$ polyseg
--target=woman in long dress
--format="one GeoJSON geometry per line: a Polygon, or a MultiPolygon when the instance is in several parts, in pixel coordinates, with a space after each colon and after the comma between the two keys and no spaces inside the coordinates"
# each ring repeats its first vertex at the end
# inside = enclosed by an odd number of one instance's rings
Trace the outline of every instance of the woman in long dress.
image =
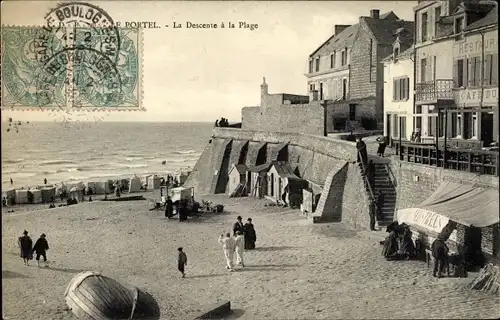
{"type": "Polygon", "coordinates": [[[412,234],[411,230],[407,227],[405,229],[403,234],[401,247],[400,252],[406,259],[410,259],[414,257],[415,255],[415,247],[414,243],[412,239],[412,234]]]}
{"type": "Polygon", "coordinates": [[[397,235],[396,230],[391,230],[389,234],[386,238],[384,244],[382,254],[386,259],[388,259],[397,255],[398,248],[397,235]]]}
{"type": "Polygon", "coordinates": [[[254,249],[255,249],[256,236],[256,232],[255,231],[254,226],[252,223],[252,219],[248,217],[247,222],[244,226],[245,249],[249,250],[254,249]]]}

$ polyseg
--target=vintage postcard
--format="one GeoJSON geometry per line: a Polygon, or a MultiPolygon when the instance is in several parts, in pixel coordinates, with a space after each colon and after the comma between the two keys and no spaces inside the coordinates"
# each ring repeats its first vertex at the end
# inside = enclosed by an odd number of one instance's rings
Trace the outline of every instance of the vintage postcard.
{"type": "Polygon", "coordinates": [[[500,318],[499,123],[498,98],[498,2],[489,0],[403,1],[164,1],[160,0],[40,1],[2,1],[1,20],[0,72],[2,212],[2,320],[41,319],[380,319],[423,318],[458,319],[500,318]]]}

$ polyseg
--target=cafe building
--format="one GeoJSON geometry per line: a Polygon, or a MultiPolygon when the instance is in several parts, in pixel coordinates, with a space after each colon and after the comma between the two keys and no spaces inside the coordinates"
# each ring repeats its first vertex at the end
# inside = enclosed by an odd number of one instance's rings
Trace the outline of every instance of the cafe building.
{"type": "Polygon", "coordinates": [[[498,142],[498,5],[492,1],[478,2],[463,2],[459,4],[455,1],[423,1],[414,8],[417,27],[415,45],[415,83],[414,129],[422,132],[422,143],[434,143],[438,139],[448,138],[447,145],[455,147],[478,148],[488,146],[494,141],[498,142]]]}

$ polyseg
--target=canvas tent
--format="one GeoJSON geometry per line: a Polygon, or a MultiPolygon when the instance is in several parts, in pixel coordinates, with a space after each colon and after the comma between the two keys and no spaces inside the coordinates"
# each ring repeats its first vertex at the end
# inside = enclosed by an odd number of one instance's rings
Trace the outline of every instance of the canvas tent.
{"type": "Polygon", "coordinates": [[[229,178],[227,191],[230,196],[241,196],[246,195],[247,187],[246,183],[247,169],[245,165],[239,164],[233,164],[230,169],[228,174],[229,178]]]}
{"type": "Polygon", "coordinates": [[[28,190],[20,189],[22,190],[16,190],[16,195],[15,200],[16,198],[16,204],[27,204],[28,202],[28,190]]]}
{"type": "Polygon", "coordinates": [[[171,188],[170,190],[172,197],[171,195],[171,199],[173,202],[182,200],[184,199],[189,200],[191,199],[193,195],[193,191],[192,188],[178,187],[174,188],[171,188]]]}
{"type": "Polygon", "coordinates": [[[7,201],[7,205],[11,205],[15,203],[16,197],[16,190],[14,189],[10,189],[2,192],[2,198],[4,198],[5,197],[7,201]]]}
{"type": "Polygon", "coordinates": [[[42,188],[41,191],[42,202],[47,203],[54,202],[54,201],[56,197],[56,188],[54,187],[44,187],[46,188],[42,188]]]}
{"type": "Polygon", "coordinates": [[[98,182],[94,182],[93,185],[93,194],[106,194],[110,193],[109,182],[107,181],[102,181],[98,182]]]}
{"type": "Polygon", "coordinates": [[[161,178],[159,176],[155,175],[149,177],[147,187],[149,189],[159,189],[160,187],[161,182],[161,178]]]}
{"type": "Polygon", "coordinates": [[[33,204],[37,204],[42,203],[42,194],[41,190],[37,189],[31,189],[27,192],[31,193],[32,197],[32,202],[33,204]]]}
{"type": "Polygon", "coordinates": [[[300,177],[296,174],[297,166],[284,162],[275,162],[271,167],[267,173],[268,181],[267,185],[268,189],[267,195],[278,201],[283,201],[283,196],[285,196],[285,201],[292,207],[299,207],[302,202],[303,196],[303,189],[307,188],[308,182],[300,177]]]}
{"type": "Polygon", "coordinates": [[[249,195],[260,198],[262,198],[266,195],[267,187],[267,176],[266,174],[270,167],[273,164],[269,162],[258,166],[249,166],[247,169],[247,188],[249,192],[249,195]]]}
{"type": "Polygon", "coordinates": [[[180,171],[176,176],[177,179],[180,185],[183,185],[187,179],[190,173],[190,171],[180,171]]]}
{"type": "Polygon", "coordinates": [[[131,178],[129,184],[129,193],[138,192],[142,191],[141,190],[141,185],[142,187],[141,179],[137,176],[135,176],[131,178]]]}

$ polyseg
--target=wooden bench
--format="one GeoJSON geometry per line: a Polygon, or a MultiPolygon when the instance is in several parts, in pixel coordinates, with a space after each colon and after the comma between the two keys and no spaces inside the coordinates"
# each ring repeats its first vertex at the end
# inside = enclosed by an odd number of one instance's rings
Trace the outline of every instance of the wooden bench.
{"type": "Polygon", "coordinates": [[[220,301],[203,307],[201,311],[194,318],[195,320],[200,319],[218,319],[222,318],[231,314],[231,306],[230,301],[220,301]]]}
{"type": "MultiPolygon", "coordinates": [[[[432,255],[432,251],[429,249],[425,249],[426,255],[426,260],[428,269],[429,268],[431,262],[434,262],[434,258],[432,255]]],[[[449,259],[446,259],[445,265],[446,269],[447,275],[449,278],[450,272],[449,259]]]]}

